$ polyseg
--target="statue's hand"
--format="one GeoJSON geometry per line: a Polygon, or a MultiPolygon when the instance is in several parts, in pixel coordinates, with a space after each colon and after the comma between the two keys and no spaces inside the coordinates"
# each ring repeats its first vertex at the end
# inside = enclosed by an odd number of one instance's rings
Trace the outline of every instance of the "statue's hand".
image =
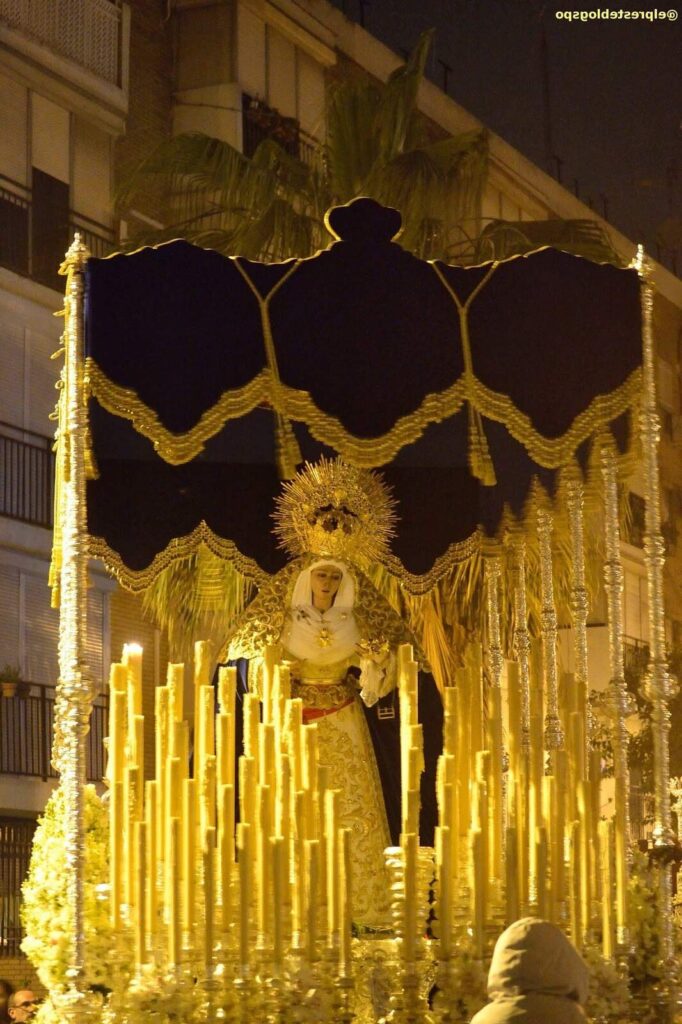
{"type": "Polygon", "coordinates": [[[383,665],[389,656],[390,651],[388,643],[382,640],[377,640],[370,642],[362,639],[356,646],[356,651],[362,658],[370,661],[377,665],[383,665]]]}

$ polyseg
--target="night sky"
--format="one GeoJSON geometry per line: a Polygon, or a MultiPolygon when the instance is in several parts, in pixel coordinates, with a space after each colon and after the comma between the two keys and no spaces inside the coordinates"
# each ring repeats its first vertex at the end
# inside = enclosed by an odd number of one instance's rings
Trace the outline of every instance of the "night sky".
{"type": "MultiPolygon", "coordinates": [[[[594,207],[634,241],[643,241],[655,256],[656,231],[669,217],[681,215],[680,202],[682,163],[682,29],[679,21],[613,20],[567,22],[556,18],[556,10],[655,10],[653,1],[607,0],[547,0],[545,13],[551,89],[553,153],[562,160],[562,182],[573,192],[576,178],[581,199],[593,198],[594,207]]],[[[435,26],[436,38],[427,76],[442,87],[444,74],[439,60],[450,65],[448,93],[499,135],[539,165],[545,168],[538,10],[543,0],[373,0],[364,7],[365,28],[399,53],[411,48],[422,30],[435,26]]],[[[360,0],[333,0],[354,20],[360,21],[360,0]]],[[[656,10],[682,9],[682,0],[665,0],[656,10]]]]}

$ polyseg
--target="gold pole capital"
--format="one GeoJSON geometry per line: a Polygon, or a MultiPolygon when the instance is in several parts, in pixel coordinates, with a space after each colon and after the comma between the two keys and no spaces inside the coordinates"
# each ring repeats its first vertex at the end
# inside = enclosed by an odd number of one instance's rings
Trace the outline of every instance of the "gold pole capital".
{"type": "Polygon", "coordinates": [[[91,256],[91,252],[85,244],[82,236],[80,232],[76,231],[72,242],[65,254],[65,258],[59,269],[59,274],[66,275],[71,271],[82,271],[87,261],[91,256]]]}

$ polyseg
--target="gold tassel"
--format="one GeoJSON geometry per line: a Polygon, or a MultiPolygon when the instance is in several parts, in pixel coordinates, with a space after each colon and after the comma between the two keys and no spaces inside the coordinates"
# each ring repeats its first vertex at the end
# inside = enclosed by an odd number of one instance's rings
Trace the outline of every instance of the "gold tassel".
{"type": "Polygon", "coordinates": [[[282,416],[276,416],[275,438],[276,460],[279,477],[284,480],[293,478],[296,474],[299,466],[303,460],[299,445],[289,420],[282,416]]]}
{"type": "Polygon", "coordinates": [[[469,403],[469,463],[472,474],[486,486],[496,486],[496,476],[485,433],[480,413],[469,403]]]}

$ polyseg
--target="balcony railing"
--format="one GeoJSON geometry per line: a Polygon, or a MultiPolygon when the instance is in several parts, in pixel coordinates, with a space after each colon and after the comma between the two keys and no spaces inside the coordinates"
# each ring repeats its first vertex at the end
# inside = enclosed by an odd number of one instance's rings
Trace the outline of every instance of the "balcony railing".
{"type": "Polygon", "coordinates": [[[122,12],[120,0],[0,0],[0,21],[53,50],[103,79],[116,85],[121,86],[122,12]]]}
{"type": "MultiPolygon", "coordinates": [[[[55,687],[32,683],[24,683],[14,696],[0,696],[0,774],[28,776],[45,780],[56,778],[56,773],[51,764],[54,715],[55,687]]],[[[104,738],[107,733],[107,716],[108,700],[104,695],[97,697],[93,705],[86,745],[86,766],[87,778],[92,781],[101,781],[104,775],[105,763],[104,738]]]]}
{"type": "Polygon", "coordinates": [[[51,529],[53,523],[54,457],[51,438],[25,430],[0,421],[0,515],[51,529]]]}
{"type": "Polygon", "coordinates": [[[96,257],[105,257],[114,250],[114,235],[113,230],[75,211],[64,211],[63,220],[52,225],[50,231],[35,230],[41,225],[33,223],[33,207],[31,190],[8,178],[0,175],[0,265],[61,292],[64,290],[65,279],[59,276],[58,269],[75,232],[79,231],[92,255],[96,257]]]}
{"type": "Polygon", "coordinates": [[[321,148],[319,141],[302,130],[299,123],[295,118],[285,117],[262,101],[254,98],[244,93],[242,99],[242,149],[245,156],[252,157],[259,144],[266,139],[271,139],[278,143],[288,154],[299,159],[311,168],[321,168],[322,161],[321,148]]]}

